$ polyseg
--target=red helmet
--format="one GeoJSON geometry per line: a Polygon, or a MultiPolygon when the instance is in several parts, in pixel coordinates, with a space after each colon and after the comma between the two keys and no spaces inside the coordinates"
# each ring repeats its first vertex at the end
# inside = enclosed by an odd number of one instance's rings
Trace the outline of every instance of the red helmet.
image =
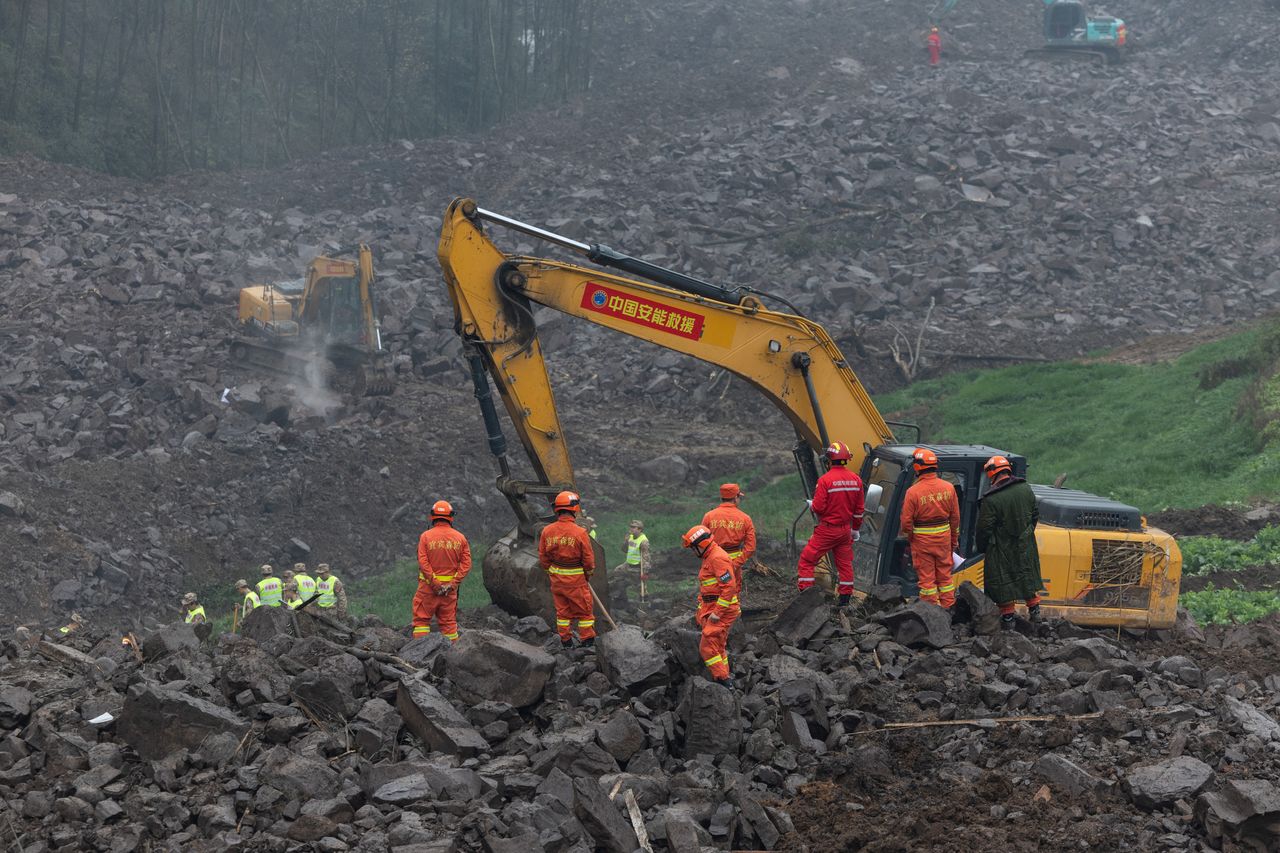
{"type": "Polygon", "coordinates": [[[690,548],[694,548],[701,543],[710,539],[712,535],[709,529],[702,525],[696,525],[688,530],[682,537],[682,541],[683,547],[690,548]]]}
{"type": "Polygon", "coordinates": [[[1003,455],[994,455],[984,465],[984,470],[990,480],[995,480],[1002,472],[1012,474],[1012,466],[1009,460],[1003,455]]]}
{"type": "Polygon", "coordinates": [[[451,521],[455,515],[455,511],[450,503],[444,500],[438,500],[432,506],[430,512],[430,518],[432,521],[439,520],[451,521]]]}
{"type": "Polygon", "coordinates": [[[570,491],[563,491],[556,495],[553,504],[553,508],[557,513],[562,512],[578,513],[581,509],[581,502],[578,494],[570,491]]]}
{"type": "Polygon", "coordinates": [[[917,448],[913,453],[912,457],[914,470],[918,473],[929,470],[936,470],[939,464],[936,454],[932,451],[926,448],[917,448]]]}
{"type": "Polygon", "coordinates": [[[825,453],[828,459],[834,462],[847,462],[851,457],[851,452],[849,448],[845,443],[838,441],[833,441],[830,446],[826,448],[825,453]]]}

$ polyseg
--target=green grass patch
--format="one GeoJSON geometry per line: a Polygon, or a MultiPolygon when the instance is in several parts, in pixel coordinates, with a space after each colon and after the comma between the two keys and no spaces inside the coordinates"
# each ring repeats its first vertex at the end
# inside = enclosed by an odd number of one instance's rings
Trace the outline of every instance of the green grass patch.
{"type": "Polygon", "coordinates": [[[1004,369],[956,374],[914,385],[876,400],[889,418],[920,421],[927,439],[934,442],[981,443],[1028,456],[1031,481],[1048,483],[1063,471],[1070,475],[1068,485],[1115,498],[1149,510],[1246,500],[1280,492],[1280,445],[1258,448],[1256,429],[1238,409],[1253,380],[1250,375],[1226,371],[1211,382],[1203,381],[1218,365],[1248,362],[1264,343],[1260,328],[1196,348],[1172,362],[1148,365],[1059,363],[1016,366],[1004,369]]]}
{"type": "MultiPolygon", "coordinates": [[[[373,614],[390,626],[403,626],[412,623],[412,602],[418,586],[418,567],[416,558],[405,558],[397,561],[393,569],[347,585],[350,611],[355,616],[373,614]]],[[[484,606],[490,603],[490,598],[484,586],[481,569],[482,558],[489,546],[472,542],[473,567],[464,580],[459,592],[459,609],[470,609],[484,606]]]]}
{"type": "Polygon", "coordinates": [[[1183,557],[1183,573],[1189,575],[1203,575],[1218,572],[1228,572],[1269,565],[1280,565],[1280,527],[1269,526],[1259,531],[1253,540],[1242,542],[1214,536],[1185,537],[1178,541],[1183,557]]]}
{"type": "MultiPolygon", "coordinates": [[[[703,515],[720,503],[719,490],[720,480],[702,488],[680,494],[652,497],[627,512],[605,512],[591,515],[597,521],[597,536],[605,551],[609,569],[625,559],[625,538],[632,518],[643,520],[651,549],[656,553],[682,547],[681,537],[693,526],[701,522],[703,515]]],[[[749,471],[723,477],[723,482],[738,482],[747,493],[740,506],[753,520],[759,537],[784,538],[804,502],[798,474],[777,477],[761,487],[746,488],[745,483],[757,483],[758,473],[749,471]]]]}
{"type": "Polygon", "coordinates": [[[1181,603],[1200,624],[1230,624],[1254,621],[1280,611],[1280,592],[1265,590],[1218,589],[1212,586],[1202,591],[1181,593],[1181,603]]]}

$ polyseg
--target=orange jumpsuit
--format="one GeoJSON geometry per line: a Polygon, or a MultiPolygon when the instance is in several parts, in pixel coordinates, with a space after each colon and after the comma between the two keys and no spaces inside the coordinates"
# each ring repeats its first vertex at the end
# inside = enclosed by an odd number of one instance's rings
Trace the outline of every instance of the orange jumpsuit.
{"type": "Polygon", "coordinates": [[[702,519],[702,525],[709,529],[716,543],[723,548],[733,563],[736,585],[740,591],[742,587],[742,566],[749,560],[756,550],[756,534],[752,519],[736,505],[734,501],[730,500],[707,512],[702,519]]]}
{"type": "Polygon", "coordinates": [[[930,65],[935,66],[939,65],[940,61],[941,45],[941,39],[939,34],[935,32],[930,34],[927,39],[927,45],[930,58],[930,65]]]}
{"type": "Polygon", "coordinates": [[[413,601],[413,637],[425,636],[431,632],[430,623],[433,616],[437,619],[440,630],[451,642],[458,639],[456,616],[459,589],[472,564],[468,540],[447,521],[436,520],[431,528],[421,534],[418,545],[419,585],[413,601]],[[447,585],[453,588],[446,594],[441,594],[440,589],[447,585]]]}
{"type": "Polygon", "coordinates": [[[727,642],[730,629],[740,614],[738,587],[732,560],[722,547],[713,541],[703,554],[699,575],[699,598],[696,620],[702,629],[700,651],[713,679],[729,678],[727,642]],[[719,617],[719,622],[712,622],[708,617],[714,613],[719,617]]]}
{"type": "Polygon", "coordinates": [[[957,547],[960,522],[958,500],[954,486],[950,482],[940,479],[934,471],[927,471],[919,475],[905,495],[900,522],[902,534],[908,539],[921,599],[949,608],[955,603],[955,585],[951,578],[952,556],[957,547]]]}
{"type": "Polygon", "coordinates": [[[548,524],[542,531],[539,544],[540,564],[549,576],[556,613],[557,632],[563,642],[571,640],[575,620],[579,639],[588,640],[595,636],[592,594],[588,582],[595,569],[594,554],[587,531],[575,523],[570,513],[562,513],[555,522],[548,524]]]}

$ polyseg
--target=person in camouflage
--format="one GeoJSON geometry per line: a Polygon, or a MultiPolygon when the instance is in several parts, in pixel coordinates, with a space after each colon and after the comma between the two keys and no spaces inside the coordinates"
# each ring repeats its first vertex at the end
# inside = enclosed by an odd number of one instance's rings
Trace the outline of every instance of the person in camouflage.
{"type": "Polygon", "coordinates": [[[1035,531],[1039,515],[1034,493],[1024,478],[1014,477],[1011,464],[1006,457],[997,455],[990,458],[983,467],[990,481],[990,488],[981,500],[976,532],[978,550],[985,553],[984,586],[986,594],[1000,606],[1002,628],[1009,629],[1015,625],[1015,601],[1025,601],[1030,619],[1034,623],[1042,620],[1039,594],[1043,589],[1035,531]]]}

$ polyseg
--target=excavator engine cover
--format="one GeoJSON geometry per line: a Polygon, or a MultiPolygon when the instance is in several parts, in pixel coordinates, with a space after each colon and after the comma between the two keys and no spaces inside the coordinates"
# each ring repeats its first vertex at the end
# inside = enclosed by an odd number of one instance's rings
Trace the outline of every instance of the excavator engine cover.
{"type": "MultiPolygon", "coordinates": [[[[537,542],[521,534],[517,527],[501,538],[486,552],[482,565],[483,582],[494,604],[511,614],[520,617],[538,615],[550,625],[555,625],[555,613],[548,576],[539,563],[537,542]]],[[[607,571],[603,547],[592,539],[597,568],[590,583],[597,597],[608,609],[610,601],[607,571]]],[[[596,611],[596,632],[608,631],[611,626],[597,604],[596,611]]]]}

